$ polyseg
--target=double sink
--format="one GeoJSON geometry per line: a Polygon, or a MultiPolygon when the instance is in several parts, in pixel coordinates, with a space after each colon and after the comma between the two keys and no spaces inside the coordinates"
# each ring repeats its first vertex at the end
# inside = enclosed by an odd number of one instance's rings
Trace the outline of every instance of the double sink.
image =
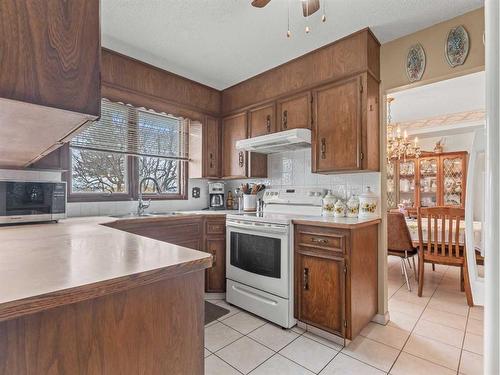
{"type": "Polygon", "coordinates": [[[118,215],[113,215],[110,217],[117,218],[135,218],[150,217],[173,216],[177,216],[189,214],[189,213],[184,212],[169,211],[165,212],[154,212],[138,214],[137,212],[132,212],[124,214],[118,215]]]}

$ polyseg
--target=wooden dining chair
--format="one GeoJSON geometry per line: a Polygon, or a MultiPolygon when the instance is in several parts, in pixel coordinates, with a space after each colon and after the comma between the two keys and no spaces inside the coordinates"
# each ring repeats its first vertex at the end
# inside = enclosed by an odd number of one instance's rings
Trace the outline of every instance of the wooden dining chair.
{"type": "Polygon", "coordinates": [[[406,265],[406,261],[411,269],[411,265],[409,259],[412,258],[413,262],[413,267],[415,278],[417,280],[417,271],[415,265],[415,261],[414,257],[417,253],[417,248],[413,246],[411,236],[403,213],[399,212],[392,212],[392,211],[387,214],[387,221],[388,255],[397,256],[401,258],[401,266],[403,275],[404,275],[408,290],[411,292],[411,288],[408,276],[408,271],[406,265]]]}
{"type": "Polygon", "coordinates": [[[445,207],[431,207],[427,208],[418,208],[418,214],[419,258],[418,271],[419,275],[418,296],[422,297],[422,293],[424,282],[424,264],[427,262],[452,266],[457,266],[461,268],[461,285],[466,295],[468,305],[473,307],[473,302],[467,266],[467,261],[465,249],[465,237],[462,238],[462,243],[460,243],[460,222],[465,219],[465,210],[461,208],[445,207]],[[427,231],[424,237],[423,228],[424,221],[427,225],[427,231]]]}

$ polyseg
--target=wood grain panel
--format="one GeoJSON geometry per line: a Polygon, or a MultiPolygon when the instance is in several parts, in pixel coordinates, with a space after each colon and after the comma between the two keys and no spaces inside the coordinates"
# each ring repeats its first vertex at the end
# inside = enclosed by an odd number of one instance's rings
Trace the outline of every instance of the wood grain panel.
{"type": "Polygon", "coordinates": [[[379,80],[378,62],[367,61],[379,58],[377,49],[380,45],[369,29],[364,29],[288,62],[226,89],[222,93],[222,114],[228,114],[247,107],[300,92],[328,82],[369,70],[372,74],[376,74],[375,78],[379,80]]]}
{"type": "Polygon", "coordinates": [[[70,1],[58,0],[35,1],[4,0],[0,1],[0,66],[0,96],[3,97],[95,116],[100,116],[100,20],[98,0],[74,0],[70,1]]]}
{"type": "Polygon", "coordinates": [[[344,297],[345,293],[344,284],[344,261],[342,258],[336,259],[327,259],[309,255],[299,254],[298,259],[299,260],[298,269],[301,278],[299,304],[299,319],[320,328],[326,329],[341,336],[344,336],[344,297]]]}
{"type": "Polygon", "coordinates": [[[83,375],[106,374],[134,375],[139,374],[193,374],[202,375],[204,371],[203,355],[204,331],[203,271],[198,271],[175,278],[99,298],[51,309],[0,323],[0,374],[32,375],[47,374],[56,375],[79,374],[83,375]]]}
{"type": "Polygon", "coordinates": [[[203,125],[203,148],[202,157],[204,165],[204,177],[211,178],[217,178],[221,176],[221,127],[218,119],[208,116],[207,116],[204,124],[203,125]]]}
{"type": "Polygon", "coordinates": [[[222,122],[222,137],[223,169],[223,177],[230,178],[242,178],[246,177],[247,153],[236,149],[235,147],[237,140],[247,139],[247,116],[246,111],[223,119],[222,122]]]}
{"type": "MultiPolygon", "coordinates": [[[[116,52],[103,48],[102,59],[102,81],[106,86],[120,90],[124,93],[128,91],[144,94],[143,104],[134,102],[130,103],[139,106],[149,106],[149,100],[160,101],[180,110],[184,109],[217,116],[220,111],[221,95],[220,91],[190,80],[116,52]]],[[[131,100],[138,100],[132,96],[131,100]]]]}
{"type": "Polygon", "coordinates": [[[378,224],[356,229],[352,231],[351,238],[349,274],[347,278],[348,282],[348,299],[346,303],[347,313],[350,318],[348,322],[348,337],[352,338],[356,337],[359,333],[373,318],[377,314],[378,297],[378,224]]]}
{"type": "Polygon", "coordinates": [[[313,91],[314,101],[314,118],[312,132],[312,166],[313,172],[328,172],[351,171],[361,168],[361,114],[360,77],[355,77],[350,79],[322,87],[313,91]]]}
{"type": "Polygon", "coordinates": [[[212,254],[213,258],[213,263],[211,268],[207,269],[206,274],[206,292],[225,292],[226,288],[226,244],[225,237],[215,237],[211,238],[209,237],[206,241],[206,251],[212,254]]]}
{"type": "Polygon", "coordinates": [[[306,91],[306,92],[281,99],[277,101],[277,105],[278,123],[281,131],[297,128],[311,128],[311,95],[310,91],[306,91]]]}
{"type": "Polygon", "coordinates": [[[267,134],[274,133],[276,130],[275,102],[263,105],[249,110],[248,117],[248,128],[249,138],[267,134]]]}

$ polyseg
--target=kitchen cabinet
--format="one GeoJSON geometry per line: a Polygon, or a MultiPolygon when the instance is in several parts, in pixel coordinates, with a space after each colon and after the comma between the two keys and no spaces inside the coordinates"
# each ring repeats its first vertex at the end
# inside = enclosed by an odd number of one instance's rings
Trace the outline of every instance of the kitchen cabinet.
{"type": "Polygon", "coordinates": [[[226,233],[225,216],[216,218],[210,217],[206,217],[205,228],[206,238],[205,251],[211,253],[213,257],[212,267],[206,270],[206,285],[205,283],[206,292],[225,292],[226,288],[226,276],[225,272],[226,268],[226,261],[225,257],[226,253],[226,241],[225,237],[226,233]]]}
{"type": "Polygon", "coordinates": [[[350,340],[354,338],[373,317],[377,312],[378,291],[377,279],[378,227],[379,219],[359,225],[336,227],[332,224],[295,221],[294,232],[295,241],[294,246],[294,290],[295,298],[294,315],[298,320],[350,340]]]}
{"type": "Polygon", "coordinates": [[[221,174],[221,131],[218,119],[207,115],[203,123],[195,121],[191,122],[189,128],[189,148],[190,152],[189,169],[189,178],[220,178],[221,174]]]}
{"type": "Polygon", "coordinates": [[[243,112],[223,118],[222,123],[222,166],[223,164],[222,172],[224,178],[228,178],[267,177],[267,155],[262,154],[250,153],[236,149],[236,141],[247,138],[247,112],[243,112]]]}
{"type": "Polygon", "coordinates": [[[226,266],[226,261],[225,257],[226,251],[226,237],[225,215],[198,215],[167,217],[148,217],[136,219],[127,219],[115,221],[107,224],[106,225],[117,229],[192,249],[208,252],[212,254],[213,258],[212,267],[205,270],[205,291],[224,293],[226,288],[226,278],[225,274],[226,266]]]}
{"type": "Polygon", "coordinates": [[[367,73],[359,75],[324,86],[313,90],[312,160],[312,168],[315,173],[338,173],[364,170],[379,170],[379,155],[378,82],[367,73]]]}
{"type": "Polygon", "coordinates": [[[420,158],[409,158],[405,160],[391,160],[388,166],[388,204],[388,208],[396,208],[398,204],[403,204],[410,214],[415,215],[418,207],[446,206],[459,207],[463,208],[465,204],[467,168],[468,153],[464,151],[436,153],[423,153],[420,158]]]}
{"type": "Polygon", "coordinates": [[[101,96],[100,65],[101,54],[99,0],[82,0],[66,1],[62,0],[30,1],[5,0],[0,2],[0,64],[2,68],[0,72],[0,122],[10,125],[0,128],[0,140],[8,140],[8,142],[0,142],[0,155],[8,155],[1,160],[1,166],[24,167],[46,155],[61,145],[68,136],[77,131],[86,122],[99,117],[101,96]],[[14,128],[16,136],[12,138],[14,128]]]}
{"type": "Polygon", "coordinates": [[[281,131],[299,128],[311,128],[311,123],[312,119],[311,114],[311,91],[295,95],[278,100],[277,103],[278,121],[281,131]]]}
{"type": "Polygon", "coordinates": [[[223,164],[223,177],[243,178],[246,177],[246,170],[247,156],[245,151],[239,150],[236,149],[236,141],[248,138],[247,137],[247,116],[246,111],[223,119],[222,122],[222,142],[223,164]]]}
{"type": "Polygon", "coordinates": [[[263,105],[249,110],[248,115],[249,122],[248,126],[249,132],[249,138],[250,138],[262,135],[274,133],[276,130],[275,102],[263,105]]]}

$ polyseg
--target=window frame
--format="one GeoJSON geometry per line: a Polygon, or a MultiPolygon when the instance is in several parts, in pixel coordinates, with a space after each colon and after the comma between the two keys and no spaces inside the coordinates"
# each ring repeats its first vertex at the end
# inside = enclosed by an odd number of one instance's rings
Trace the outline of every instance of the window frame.
{"type": "MultiPolygon", "coordinates": [[[[138,200],[139,194],[139,167],[138,160],[139,156],[126,155],[127,161],[127,181],[128,193],[72,193],[72,162],[71,147],[69,142],[61,147],[62,162],[66,171],[62,174],[67,183],[67,201],[71,203],[74,202],[103,202],[131,201],[138,200]]],[[[142,197],[153,200],[188,200],[188,160],[179,160],[179,193],[163,193],[159,194],[151,193],[144,193],[142,197]]]]}

